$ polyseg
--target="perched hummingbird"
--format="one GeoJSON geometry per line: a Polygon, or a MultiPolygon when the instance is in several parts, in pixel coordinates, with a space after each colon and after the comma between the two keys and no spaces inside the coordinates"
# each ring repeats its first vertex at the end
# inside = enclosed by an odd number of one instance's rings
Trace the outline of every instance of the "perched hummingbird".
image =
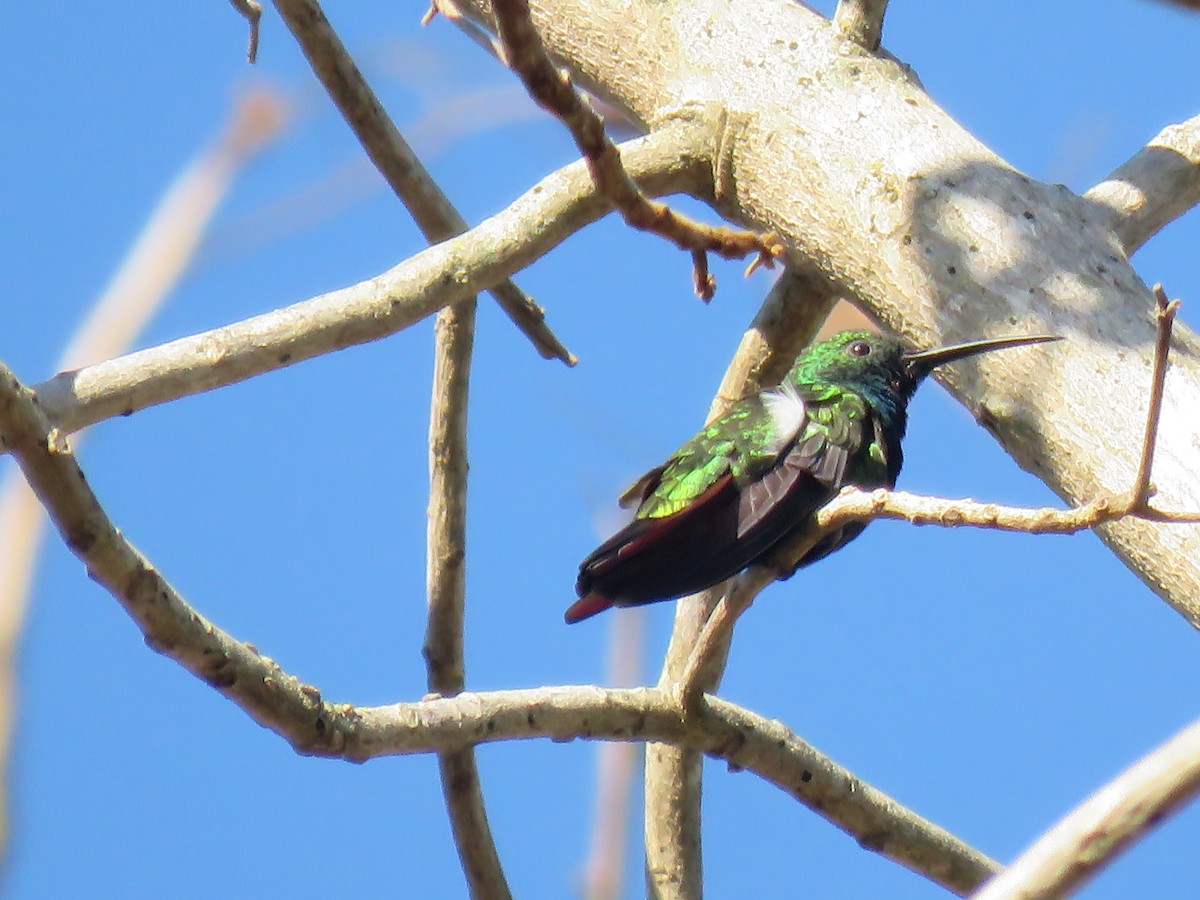
{"type": "MultiPolygon", "coordinates": [[[[754,563],[795,530],[813,527],[813,514],[850,484],[863,489],[894,486],[902,463],[901,442],[906,431],[907,405],[920,382],[937,366],[984,352],[1057,340],[1054,336],[1010,337],[979,341],[909,353],[893,338],[862,331],[847,331],[810,347],[800,356],[779,387],[744,398],[677,450],[666,462],[644,474],[620,499],[621,506],[638,506],[633,520],[582,561],[576,587],[579,598],[565,613],[567,623],[580,621],[613,606],[632,606],[684,596],[715,585],[754,563]]],[[[825,537],[800,560],[801,567],[832,553],[859,534],[866,525],[857,522],[825,537]]]]}

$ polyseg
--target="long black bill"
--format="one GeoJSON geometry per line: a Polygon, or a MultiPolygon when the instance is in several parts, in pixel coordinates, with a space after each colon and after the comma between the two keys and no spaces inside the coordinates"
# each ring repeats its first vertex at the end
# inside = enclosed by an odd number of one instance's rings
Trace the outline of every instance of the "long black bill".
{"type": "Polygon", "coordinates": [[[958,344],[905,354],[904,359],[913,375],[919,379],[928,374],[938,366],[967,357],[995,350],[1063,340],[1061,336],[1042,335],[1038,336],[1017,336],[982,340],[958,344]]]}

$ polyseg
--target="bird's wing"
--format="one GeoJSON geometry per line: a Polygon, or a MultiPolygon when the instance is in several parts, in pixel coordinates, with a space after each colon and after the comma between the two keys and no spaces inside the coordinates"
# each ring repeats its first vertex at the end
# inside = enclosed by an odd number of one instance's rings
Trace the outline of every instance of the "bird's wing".
{"type": "Polygon", "coordinates": [[[686,594],[713,585],[737,573],[764,553],[790,531],[804,525],[810,515],[836,493],[862,440],[868,417],[862,400],[846,392],[780,390],[777,396],[763,393],[739,402],[631,488],[626,496],[642,498],[634,520],[598,547],[581,565],[576,587],[580,600],[567,611],[567,621],[577,621],[611,605],[634,605],[686,594]]]}
{"type": "Polygon", "coordinates": [[[765,415],[762,396],[752,396],[736,403],[724,414],[708,425],[681,447],[661,466],[647,473],[622,497],[623,501],[641,490],[641,501],[635,519],[665,519],[686,511],[713,496],[712,488],[732,473],[735,479],[740,479],[748,468],[747,447],[760,447],[760,465],[769,465],[776,452],[767,448],[774,438],[770,420],[765,415]]]}
{"type": "Polygon", "coordinates": [[[640,477],[628,488],[621,495],[618,499],[618,505],[622,508],[629,508],[638,506],[658,485],[664,471],[670,463],[668,462],[651,469],[640,477]]]}
{"type": "Polygon", "coordinates": [[[831,499],[845,483],[850,460],[863,444],[864,434],[871,418],[864,402],[858,395],[849,392],[814,389],[804,397],[806,415],[790,440],[783,444],[768,466],[743,480],[738,517],[738,537],[742,538],[761,528],[777,533],[771,543],[831,499]],[[777,514],[785,506],[789,510],[785,519],[777,514]],[[798,491],[805,495],[804,501],[795,496],[798,491]]]}

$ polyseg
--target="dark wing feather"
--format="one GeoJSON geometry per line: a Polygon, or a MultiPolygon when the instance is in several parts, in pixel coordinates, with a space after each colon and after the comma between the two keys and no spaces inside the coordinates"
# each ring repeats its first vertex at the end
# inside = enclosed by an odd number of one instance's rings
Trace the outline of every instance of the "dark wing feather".
{"type": "Polygon", "coordinates": [[[663,474],[670,463],[665,463],[648,471],[635,481],[618,499],[618,505],[622,508],[629,508],[639,505],[656,489],[660,482],[663,474]]]}
{"type": "Polygon", "coordinates": [[[691,504],[673,515],[653,518],[637,518],[599,546],[581,565],[576,587],[581,600],[568,613],[568,622],[578,607],[595,605],[582,603],[591,595],[598,593],[617,606],[634,605],[681,596],[723,580],[724,564],[707,556],[701,548],[725,543],[736,530],[737,493],[731,474],[726,473],[691,504]]]}
{"type": "Polygon", "coordinates": [[[636,518],[582,562],[576,588],[581,599],[566,613],[571,622],[612,605],[637,605],[691,594],[731,577],[770,550],[785,535],[810,521],[811,515],[838,492],[851,467],[851,460],[863,444],[866,410],[859,397],[843,394],[810,402],[811,416],[776,450],[765,442],[757,453],[737,455],[733,441],[718,446],[689,443],[664,466],[647,473],[626,494],[643,498],[636,518]],[[689,489],[683,479],[695,472],[704,488],[682,502],[676,497],[689,489]],[[730,456],[721,455],[727,445],[730,456]],[[703,459],[703,471],[695,466],[703,459]]]}

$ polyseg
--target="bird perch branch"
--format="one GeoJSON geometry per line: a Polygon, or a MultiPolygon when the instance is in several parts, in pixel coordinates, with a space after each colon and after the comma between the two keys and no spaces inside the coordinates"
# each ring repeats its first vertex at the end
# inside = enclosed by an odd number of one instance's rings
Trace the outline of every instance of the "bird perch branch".
{"type": "Polygon", "coordinates": [[[486,741],[547,736],[559,741],[580,737],[679,743],[759,774],[859,838],[861,843],[959,893],[971,890],[997,868],[994,862],[890,800],[816,752],[781,726],[716,699],[693,717],[679,717],[677,701],[666,691],[647,689],[554,688],[475,694],[374,708],[330,703],[248,644],[238,641],[196,612],[153,565],[129,543],[104,512],[66,442],[38,407],[35,395],[0,362],[0,446],[10,450],[71,551],[87,566],[89,574],[112,594],[141,629],[149,646],[173,659],[231,699],[258,722],[286,738],[298,752],[363,761],[377,756],[458,750],[486,741]]]}
{"type": "Polygon", "coordinates": [[[1172,328],[1179,300],[1168,300],[1160,284],[1155,286],[1157,330],[1150,391],[1139,465],[1132,488],[1124,493],[1102,496],[1086,504],[1066,510],[1013,508],[967,500],[945,500],[880,489],[870,492],[848,487],[815,515],[817,528],[813,533],[799,535],[789,543],[773,551],[766,563],[754,566],[733,581],[731,587],[706,623],[678,683],[680,700],[687,710],[695,707],[711,680],[711,671],[724,656],[735,621],[765,587],[777,579],[790,576],[805,553],[824,536],[855,522],[868,522],[878,519],[900,519],[914,524],[950,527],[975,527],[1040,534],[1070,534],[1130,516],[1158,522],[1200,525],[1200,512],[1178,512],[1159,510],[1148,503],[1153,491],[1151,475],[1162,404],[1172,328]]]}

